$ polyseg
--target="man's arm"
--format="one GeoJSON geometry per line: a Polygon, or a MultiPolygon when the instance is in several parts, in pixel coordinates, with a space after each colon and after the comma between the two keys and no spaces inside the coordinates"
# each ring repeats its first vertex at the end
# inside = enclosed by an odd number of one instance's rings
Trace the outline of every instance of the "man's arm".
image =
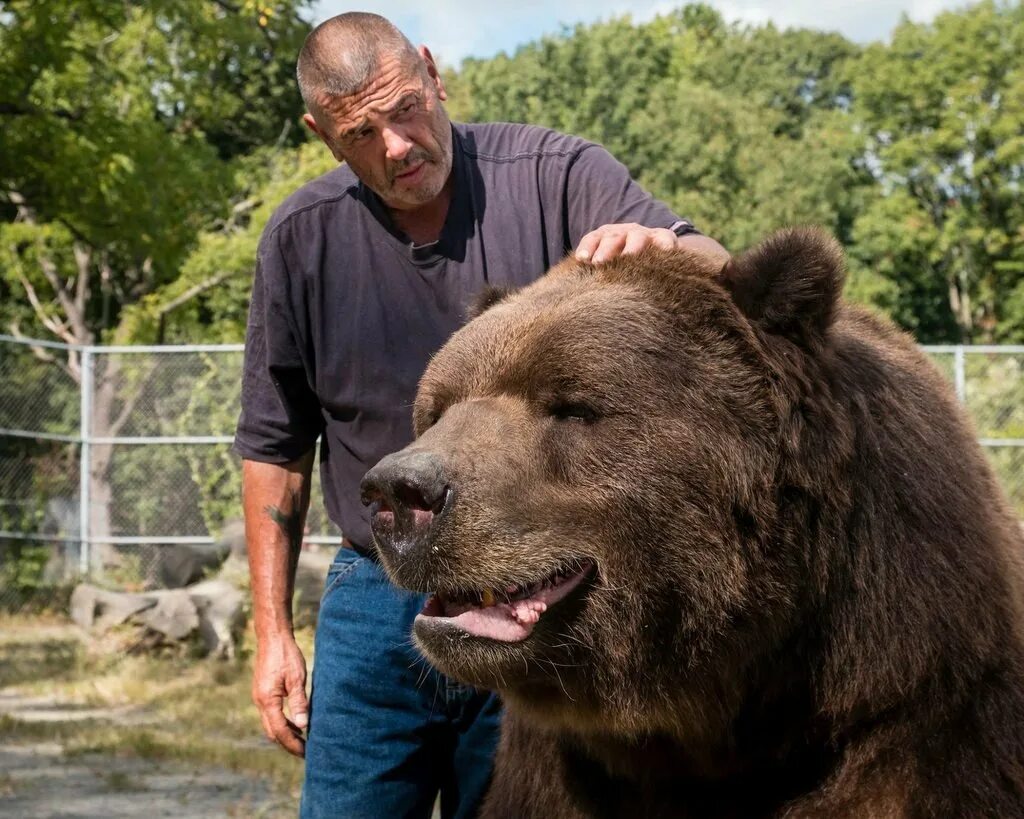
{"type": "Polygon", "coordinates": [[[701,234],[691,223],[675,214],[663,203],[653,197],[632,179],[627,168],[599,145],[590,144],[580,150],[570,168],[566,180],[565,199],[568,209],[568,239],[575,247],[574,255],[579,259],[597,264],[653,246],[668,250],[678,247],[705,257],[715,265],[724,266],[731,256],[717,241],[701,234]]]}
{"type": "Polygon", "coordinates": [[[243,460],[243,504],[257,647],[252,692],[266,735],[297,756],[304,756],[303,730],[308,723],[308,703],[305,690],[306,666],[293,634],[292,605],[296,569],[308,507],[314,450],[310,450],[305,456],[284,465],[243,460]],[[290,718],[285,716],[285,702],[290,718]]]}

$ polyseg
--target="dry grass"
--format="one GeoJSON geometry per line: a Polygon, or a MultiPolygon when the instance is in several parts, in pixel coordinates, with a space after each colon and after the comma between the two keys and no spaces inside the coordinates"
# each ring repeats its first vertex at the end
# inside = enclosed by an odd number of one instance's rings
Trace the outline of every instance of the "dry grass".
{"type": "MultiPolygon", "coordinates": [[[[236,661],[222,662],[194,658],[188,649],[164,652],[161,656],[130,656],[123,651],[124,635],[116,635],[98,644],[86,643],[71,627],[50,618],[8,618],[0,635],[0,688],[63,705],[111,709],[110,718],[38,722],[0,715],[0,742],[49,741],[60,743],[67,755],[97,752],[144,759],[175,760],[218,766],[268,780],[280,794],[298,797],[302,773],[302,763],[263,739],[250,694],[252,634],[247,634],[236,661]]],[[[311,656],[312,631],[300,632],[300,643],[311,656]]]]}
{"type": "Polygon", "coordinates": [[[9,774],[0,772],[0,798],[9,797],[13,796],[15,792],[15,786],[14,779],[9,774]]]}

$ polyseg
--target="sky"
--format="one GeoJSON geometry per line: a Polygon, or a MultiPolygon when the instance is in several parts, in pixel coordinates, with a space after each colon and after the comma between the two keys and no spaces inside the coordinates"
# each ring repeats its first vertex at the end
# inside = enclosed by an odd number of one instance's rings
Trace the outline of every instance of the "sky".
{"type": "MultiPolygon", "coordinates": [[[[315,23],[351,9],[378,13],[388,17],[417,45],[426,44],[443,64],[455,67],[465,56],[490,57],[501,51],[512,53],[517,46],[560,31],[563,25],[594,22],[628,13],[637,21],[644,21],[684,4],[683,0],[521,0],[359,0],[318,0],[314,7],[315,23]]],[[[916,22],[927,22],[942,10],[965,6],[962,0],[790,0],[708,0],[727,20],[759,24],[772,21],[779,27],[805,27],[836,31],[859,43],[885,39],[904,13],[916,22]]]]}

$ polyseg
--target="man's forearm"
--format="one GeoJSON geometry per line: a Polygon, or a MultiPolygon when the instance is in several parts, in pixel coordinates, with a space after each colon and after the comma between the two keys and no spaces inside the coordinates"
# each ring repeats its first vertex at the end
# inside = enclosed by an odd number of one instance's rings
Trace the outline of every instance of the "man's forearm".
{"type": "Polygon", "coordinates": [[[258,636],[292,630],[292,603],[296,566],[301,546],[309,500],[311,474],[314,455],[313,451],[299,459],[285,464],[270,464],[243,460],[243,504],[253,606],[254,626],[258,636]]]}

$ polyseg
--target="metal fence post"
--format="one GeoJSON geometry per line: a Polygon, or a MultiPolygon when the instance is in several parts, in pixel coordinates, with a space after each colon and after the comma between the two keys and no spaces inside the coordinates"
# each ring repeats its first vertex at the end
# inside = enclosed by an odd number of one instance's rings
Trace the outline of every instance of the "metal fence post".
{"type": "Polygon", "coordinates": [[[80,410],[80,470],[79,525],[80,545],[79,568],[81,576],[88,576],[91,572],[90,513],[90,446],[93,381],[93,347],[83,347],[81,351],[80,410]]]}
{"type": "Polygon", "coordinates": [[[965,364],[965,349],[963,344],[956,345],[954,356],[954,364],[955,386],[956,394],[961,404],[966,405],[966,387],[965,364]]]}

